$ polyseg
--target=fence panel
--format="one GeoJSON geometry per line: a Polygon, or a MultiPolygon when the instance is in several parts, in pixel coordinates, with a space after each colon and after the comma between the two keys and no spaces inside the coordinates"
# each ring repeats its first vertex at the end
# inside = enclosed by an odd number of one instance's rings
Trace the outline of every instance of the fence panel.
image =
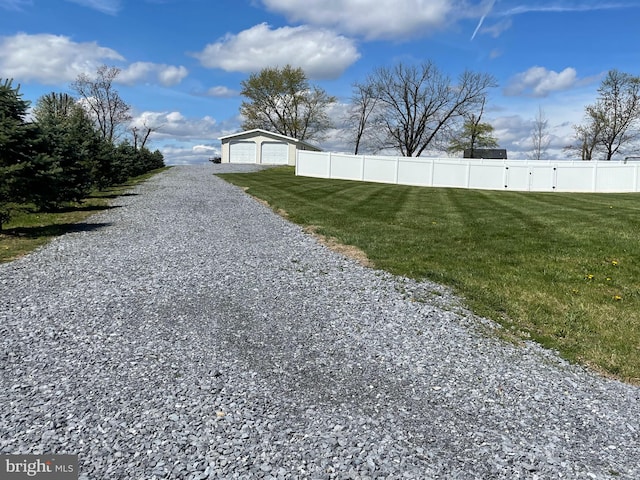
{"type": "Polygon", "coordinates": [[[493,162],[485,164],[469,164],[469,175],[468,188],[479,189],[483,189],[500,190],[504,189],[505,181],[505,165],[501,162],[498,164],[493,162]]]}
{"type": "Polygon", "coordinates": [[[555,168],[551,166],[547,165],[540,166],[530,165],[530,180],[529,191],[550,192],[554,191],[556,187],[555,176],[555,168]]]}
{"type": "Polygon", "coordinates": [[[433,186],[442,187],[466,187],[468,178],[467,165],[460,162],[443,159],[433,163],[433,186]]]}
{"type": "Polygon", "coordinates": [[[505,174],[505,184],[504,186],[506,190],[523,191],[530,191],[530,170],[528,164],[523,164],[519,165],[515,164],[510,164],[504,168],[507,170],[505,174]]]}
{"type": "Polygon", "coordinates": [[[636,185],[634,172],[631,170],[638,167],[634,165],[627,165],[605,164],[599,163],[597,167],[596,184],[596,190],[600,192],[629,192],[638,191],[636,185]]]}
{"type": "Polygon", "coordinates": [[[317,152],[300,150],[297,152],[296,163],[296,175],[312,177],[327,178],[331,178],[330,165],[330,157],[324,152],[317,152]]]}
{"type": "Polygon", "coordinates": [[[362,170],[364,158],[351,155],[331,154],[330,156],[331,178],[353,180],[362,180],[362,170]]]}
{"type": "Polygon", "coordinates": [[[595,170],[593,166],[584,164],[582,165],[566,165],[558,164],[556,172],[556,191],[561,192],[595,192],[594,188],[595,170]]]}
{"type": "Polygon", "coordinates": [[[498,160],[482,160],[438,158],[362,156],[317,152],[299,151],[296,163],[296,174],[303,176],[344,179],[423,186],[522,191],[558,192],[640,192],[640,163],[609,162],[498,160]]]}
{"type": "Polygon", "coordinates": [[[402,158],[398,165],[398,174],[397,183],[406,185],[423,186],[432,186],[433,184],[432,173],[433,163],[432,159],[413,160],[410,158],[402,158]]]}
{"type": "Polygon", "coordinates": [[[362,157],[364,162],[363,175],[363,180],[372,182],[391,183],[396,183],[397,179],[397,167],[398,159],[394,157],[383,157],[365,156],[367,157],[362,157]]]}

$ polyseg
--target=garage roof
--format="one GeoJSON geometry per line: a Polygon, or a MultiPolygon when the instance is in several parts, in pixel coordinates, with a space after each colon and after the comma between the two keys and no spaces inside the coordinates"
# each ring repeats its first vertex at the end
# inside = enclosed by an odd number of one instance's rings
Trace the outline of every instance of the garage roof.
{"type": "Polygon", "coordinates": [[[289,142],[298,144],[302,145],[309,150],[320,151],[322,150],[319,147],[300,140],[277,133],[272,132],[262,129],[251,129],[253,130],[244,131],[224,136],[219,138],[219,140],[223,141],[242,136],[264,135],[289,142]]]}

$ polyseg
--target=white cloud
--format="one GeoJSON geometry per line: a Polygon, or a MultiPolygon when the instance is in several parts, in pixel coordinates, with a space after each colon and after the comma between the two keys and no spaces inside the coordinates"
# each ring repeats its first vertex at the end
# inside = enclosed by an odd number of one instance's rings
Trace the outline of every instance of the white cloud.
{"type": "Polygon", "coordinates": [[[499,117],[489,121],[494,128],[494,135],[498,140],[500,148],[506,148],[508,158],[513,159],[527,159],[531,149],[531,140],[533,128],[533,119],[525,119],[520,115],[509,115],[507,116],[499,117]]]}
{"type": "Polygon", "coordinates": [[[225,122],[217,122],[214,118],[207,116],[200,118],[187,117],[178,111],[166,111],[162,112],[146,111],[135,115],[131,122],[129,127],[137,127],[141,129],[150,128],[154,131],[150,137],[148,147],[152,150],[159,149],[165,158],[165,162],[169,165],[207,163],[209,158],[220,155],[220,143],[217,138],[238,130],[233,119],[234,126],[230,128],[225,122]]]}
{"type": "Polygon", "coordinates": [[[255,72],[267,67],[291,65],[302,68],[310,79],[326,79],[339,77],[345,69],[357,60],[360,56],[352,40],[329,31],[305,26],[271,29],[269,25],[263,23],[234,35],[229,34],[217,42],[206,46],[202,52],[193,55],[206,67],[246,73],[255,72]]]}
{"type": "Polygon", "coordinates": [[[494,133],[499,140],[501,145],[519,145],[531,136],[533,124],[532,119],[527,120],[523,119],[521,115],[509,115],[496,118],[489,122],[494,128],[494,133]]]}
{"type": "Polygon", "coordinates": [[[11,37],[0,37],[0,70],[4,76],[14,78],[18,81],[29,80],[35,80],[43,84],[54,85],[75,80],[79,74],[95,72],[96,68],[107,61],[125,60],[118,52],[109,48],[99,46],[96,42],[77,43],[72,41],[69,37],[46,34],[29,35],[24,33],[19,33],[11,37]]]}
{"type": "Polygon", "coordinates": [[[463,17],[479,16],[478,7],[471,7],[461,0],[386,0],[369,1],[357,0],[307,0],[303,2],[296,0],[261,0],[269,9],[283,14],[293,21],[301,21],[311,24],[338,28],[340,31],[370,39],[392,39],[426,35],[441,29],[463,17]]]}
{"type": "Polygon", "coordinates": [[[172,123],[177,123],[181,122],[185,120],[185,117],[179,112],[171,112],[166,115],[166,120],[167,120],[172,123]]]}
{"type": "Polygon", "coordinates": [[[523,95],[537,97],[546,97],[552,92],[557,91],[566,90],[575,86],[578,84],[577,74],[575,68],[567,67],[559,73],[539,66],[534,66],[527,70],[514,76],[504,90],[504,94],[508,96],[514,96],[523,95]]]}
{"type": "Polygon", "coordinates": [[[479,31],[484,34],[488,34],[495,38],[499,37],[503,32],[511,28],[513,22],[510,18],[490,25],[485,26],[479,31]]]}
{"type": "Polygon", "coordinates": [[[185,67],[181,66],[174,66],[162,64],[163,65],[159,65],[158,78],[161,84],[165,86],[171,86],[175,85],[179,83],[188,75],[188,71],[185,67]]]}
{"type": "Polygon", "coordinates": [[[176,111],[170,112],[158,112],[146,111],[137,115],[132,119],[131,126],[144,127],[148,127],[153,129],[155,133],[152,135],[157,139],[172,139],[180,141],[195,140],[216,140],[221,134],[221,127],[215,119],[209,116],[201,118],[188,118],[176,111]]]}
{"type": "MultiPolygon", "coordinates": [[[[31,34],[19,33],[10,37],[0,37],[0,71],[5,76],[21,81],[33,80],[46,85],[57,85],[73,81],[81,74],[93,75],[99,66],[106,63],[121,62],[126,59],[116,51],[99,45],[95,42],[76,43],[68,37],[49,34],[31,34]]],[[[143,81],[156,82],[166,86],[174,86],[187,76],[188,72],[185,67],[143,62],[137,62],[123,68],[116,81],[128,85],[143,81]]]]}
{"type": "MultiPolygon", "coordinates": [[[[534,116],[526,118],[518,114],[496,117],[487,121],[494,127],[494,135],[498,140],[501,148],[506,148],[509,159],[527,159],[533,149],[533,143],[532,136],[534,128],[534,116]]],[[[549,142],[547,153],[547,159],[562,159],[572,155],[563,149],[573,142],[573,130],[571,121],[554,122],[557,118],[556,112],[550,114],[543,109],[548,122],[547,131],[549,142]]]]}
{"type": "Polygon", "coordinates": [[[200,155],[204,154],[208,155],[212,155],[220,153],[220,149],[210,145],[196,145],[192,147],[192,153],[200,155]]]}
{"type": "Polygon", "coordinates": [[[15,10],[17,11],[22,10],[22,7],[32,5],[32,0],[0,0],[0,8],[8,10],[15,10]]]}
{"type": "Polygon", "coordinates": [[[239,95],[240,93],[225,86],[215,86],[208,89],[207,94],[208,96],[224,98],[229,98],[234,97],[239,95]]]}
{"type": "Polygon", "coordinates": [[[592,2],[573,3],[569,2],[551,2],[551,5],[544,5],[543,2],[532,3],[528,5],[520,5],[513,7],[508,7],[504,10],[497,12],[500,15],[518,15],[535,12],[546,13],[560,13],[583,12],[603,10],[609,10],[636,7],[629,3],[596,1],[592,2]]]}
{"type": "Polygon", "coordinates": [[[199,145],[168,144],[160,147],[159,149],[163,155],[166,165],[182,165],[205,164],[209,163],[209,159],[212,157],[220,156],[220,149],[213,146],[199,145]]]}
{"type": "Polygon", "coordinates": [[[182,66],[177,67],[164,64],[158,64],[147,62],[135,62],[121,72],[117,79],[119,83],[131,85],[143,81],[150,81],[153,83],[157,82],[165,86],[172,86],[181,82],[188,74],[188,70],[182,66]]]}
{"type": "Polygon", "coordinates": [[[116,15],[121,7],[121,0],[66,0],[89,8],[94,9],[106,14],[112,15],[116,15]]]}

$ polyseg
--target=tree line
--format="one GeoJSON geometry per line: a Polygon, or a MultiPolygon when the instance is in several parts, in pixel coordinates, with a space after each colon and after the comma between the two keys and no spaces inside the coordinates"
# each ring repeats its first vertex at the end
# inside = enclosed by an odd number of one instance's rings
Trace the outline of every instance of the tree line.
{"type": "MultiPolygon", "coordinates": [[[[356,155],[364,148],[370,151],[393,150],[404,156],[419,156],[428,151],[446,151],[451,154],[468,150],[498,147],[493,126],[482,119],[490,89],[498,86],[492,75],[467,70],[454,79],[445,74],[430,60],[416,65],[399,63],[392,67],[382,67],[375,70],[363,81],[354,83],[350,105],[345,121],[346,132],[356,155]]],[[[303,70],[288,65],[283,68],[266,68],[243,81],[241,93],[245,98],[240,109],[244,129],[261,128],[302,140],[320,141],[333,124],[327,112],[338,100],[308,81],[303,70]]],[[[640,77],[613,70],[607,73],[599,88],[596,103],[585,107],[585,122],[574,126],[575,134],[574,143],[564,150],[585,160],[600,158],[610,161],[614,156],[631,153],[640,137],[640,77]]],[[[532,124],[530,159],[544,159],[550,142],[547,119],[541,107],[532,124]]]]}
{"type": "MultiPolygon", "coordinates": [[[[356,155],[363,146],[375,150],[395,150],[406,156],[418,156],[429,149],[444,147],[453,150],[494,146],[497,142],[490,135],[493,129],[490,125],[481,123],[478,113],[484,106],[489,89],[497,85],[492,75],[465,71],[455,81],[441,72],[433,62],[425,62],[419,65],[398,64],[393,68],[378,68],[364,82],[354,84],[350,110],[345,123],[356,155]],[[471,131],[471,137],[465,137],[471,131]]],[[[266,68],[243,81],[241,93],[246,99],[242,104],[240,112],[244,119],[243,129],[261,128],[302,140],[321,140],[325,132],[334,126],[327,111],[338,100],[317,86],[310,85],[303,70],[288,66],[266,68]]]]}
{"type": "Polygon", "coordinates": [[[133,143],[128,139],[121,140],[131,119],[130,108],[113,87],[113,81],[120,71],[116,67],[101,66],[94,77],[80,75],[71,87],[79,96],[74,97],[66,93],[53,92],[39,98],[30,113],[30,101],[23,99],[19,85],[14,86],[12,80],[6,78],[0,82],[0,227],[10,219],[12,210],[21,205],[26,205],[37,210],[53,210],[73,202],[79,202],[95,189],[102,189],[124,182],[130,178],[164,166],[164,157],[158,150],[151,152],[145,145],[152,129],[141,132],[137,129],[132,129],[133,143]]]}

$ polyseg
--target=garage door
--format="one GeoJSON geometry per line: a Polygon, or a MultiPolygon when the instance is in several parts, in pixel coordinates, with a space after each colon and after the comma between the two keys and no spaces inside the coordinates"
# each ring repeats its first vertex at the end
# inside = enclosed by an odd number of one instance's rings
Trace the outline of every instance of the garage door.
{"type": "Polygon", "coordinates": [[[288,164],[288,157],[289,147],[287,143],[281,142],[263,142],[261,149],[261,158],[263,164],[288,164]]]}
{"type": "Polygon", "coordinates": [[[230,163],[256,163],[257,160],[256,155],[256,143],[247,141],[236,141],[230,143],[230,154],[229,152],[230,159],[230,163]]]}

